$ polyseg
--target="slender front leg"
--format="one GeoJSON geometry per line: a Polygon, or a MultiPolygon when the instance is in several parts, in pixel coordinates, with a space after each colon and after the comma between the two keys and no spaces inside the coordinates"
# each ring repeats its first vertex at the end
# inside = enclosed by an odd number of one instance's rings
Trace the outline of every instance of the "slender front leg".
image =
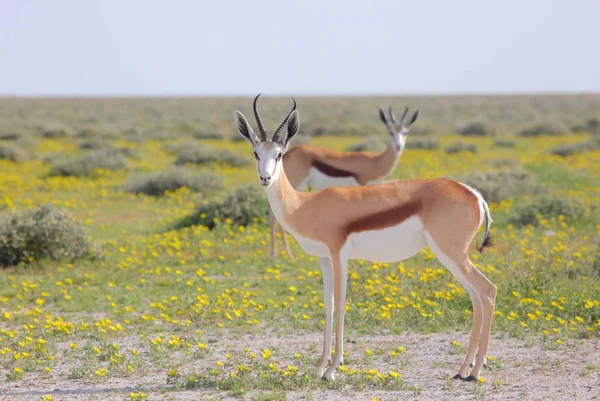
{"type": "Polygon", "coordinates": [[[275,217],[270,207],[269,206],[268,219],[270,228],[271,250],[271,256],[274,257],[276,256],[276,251],[277,247],[276,240],[276,228],[277,222],[275,217]]]}
{"type": "Polygon", "coordinates": [[[327,380],[333,379],[335,371],[342,361],[343,357],[343,342],[344,324],[346,297],[347,280],[348,270],[348,263],[347,256],[342,255],[341,252],[332,256],[334,299],[335,322],[336,326],[335,351],[335,356],[332,363],[324,373],[323,378],[327,380]]]}
{"type": "Polygon", "coordinates": [[[284,248],[290,260],[294,261],[294,258],[292,254],[286,238],[284,227],[279,224],[281,234],[283,242],[284,248]]]}
{"type": "Polygon", "coordinates": [[[324,294],[325,316],[325,325],[323,346],[322,355],[319,364],[317,365],[316,372],[317,377],[322,378],[324,369],[331,361],[333,318],[333,273],[332,266],[328,258],[320,258],[322,276],[323,278],[324,294]]]}

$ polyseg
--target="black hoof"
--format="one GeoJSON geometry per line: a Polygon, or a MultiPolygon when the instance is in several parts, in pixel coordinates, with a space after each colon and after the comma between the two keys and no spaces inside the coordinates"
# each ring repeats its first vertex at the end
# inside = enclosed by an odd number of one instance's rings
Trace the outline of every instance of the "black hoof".
{"type": "Polygon", "coordinates": [[[454,379],[459,379],[463,380],[463,378],[458,374],[456,374],[456,375],[451,378],[454,379]]]}
{"type": "Polygon", "coordinates": [[[344,364],[343,360],[342,362],[341,360],[339,363],[340,366],[343,366],[344,364]]]}
{"type": "Polygon", "coordinates": [[[487,369],[488,368],[488,364],[486,362],[483,366],[484,369],[487,369]]]}
{"type": "Polygon", "coordinates": [[[475,377],[471,375],[466,378],[462,380],[466,381],[475,381],[479,380],[475,377]]]}
{"type": "Polygon", "coordinates": [[[321,379],[323,381],[328,381],[328,379],[324,376],[322,376],[321,379]]]}

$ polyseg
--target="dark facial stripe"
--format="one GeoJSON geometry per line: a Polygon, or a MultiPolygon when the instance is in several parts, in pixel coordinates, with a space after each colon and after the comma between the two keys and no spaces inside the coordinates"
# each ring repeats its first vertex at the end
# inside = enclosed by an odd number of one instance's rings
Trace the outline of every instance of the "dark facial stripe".
{"type": "Polygon", "coordinates": [[[419,201],[414,201],[379,212],[371,214],[349,223],[346,228],[347,235],[356,232],[378,230],[397,225],[420,212],[422,208],[422,203],[419,201]]]}
{"type": "Polygon", "coordinates": [[[329,165],[323,162],[317,160],[313,160],[312,166],[316,168],[322,173],[331,177],[352,177],[356,176],[353,173],[343,170],[337,168],[329,165]]]}

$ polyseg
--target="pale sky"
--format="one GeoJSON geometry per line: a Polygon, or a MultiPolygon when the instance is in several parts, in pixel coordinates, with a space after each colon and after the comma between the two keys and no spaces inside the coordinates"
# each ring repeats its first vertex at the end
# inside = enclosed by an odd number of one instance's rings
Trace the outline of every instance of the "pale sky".
{"type": "Polygon", "coordinates": [[[600,0],[536,0],[474,1],[324,0],[290,1],[286,0],[210,1],[170,0],[0,0],[0,95],[254,95],[260,91],[268,95],[286,95],[486,93],[600,92],[600,0]]]}

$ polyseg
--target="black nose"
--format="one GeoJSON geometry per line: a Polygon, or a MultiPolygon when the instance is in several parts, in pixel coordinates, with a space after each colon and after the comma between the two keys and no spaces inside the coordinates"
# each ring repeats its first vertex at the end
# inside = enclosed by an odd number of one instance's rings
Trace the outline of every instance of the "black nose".
{"type": "Polygon", "coordinates": [[[260,179],[264,181],[268,181],[270,180],[272,176],[266,177],[259,176],[260,179]]]}

